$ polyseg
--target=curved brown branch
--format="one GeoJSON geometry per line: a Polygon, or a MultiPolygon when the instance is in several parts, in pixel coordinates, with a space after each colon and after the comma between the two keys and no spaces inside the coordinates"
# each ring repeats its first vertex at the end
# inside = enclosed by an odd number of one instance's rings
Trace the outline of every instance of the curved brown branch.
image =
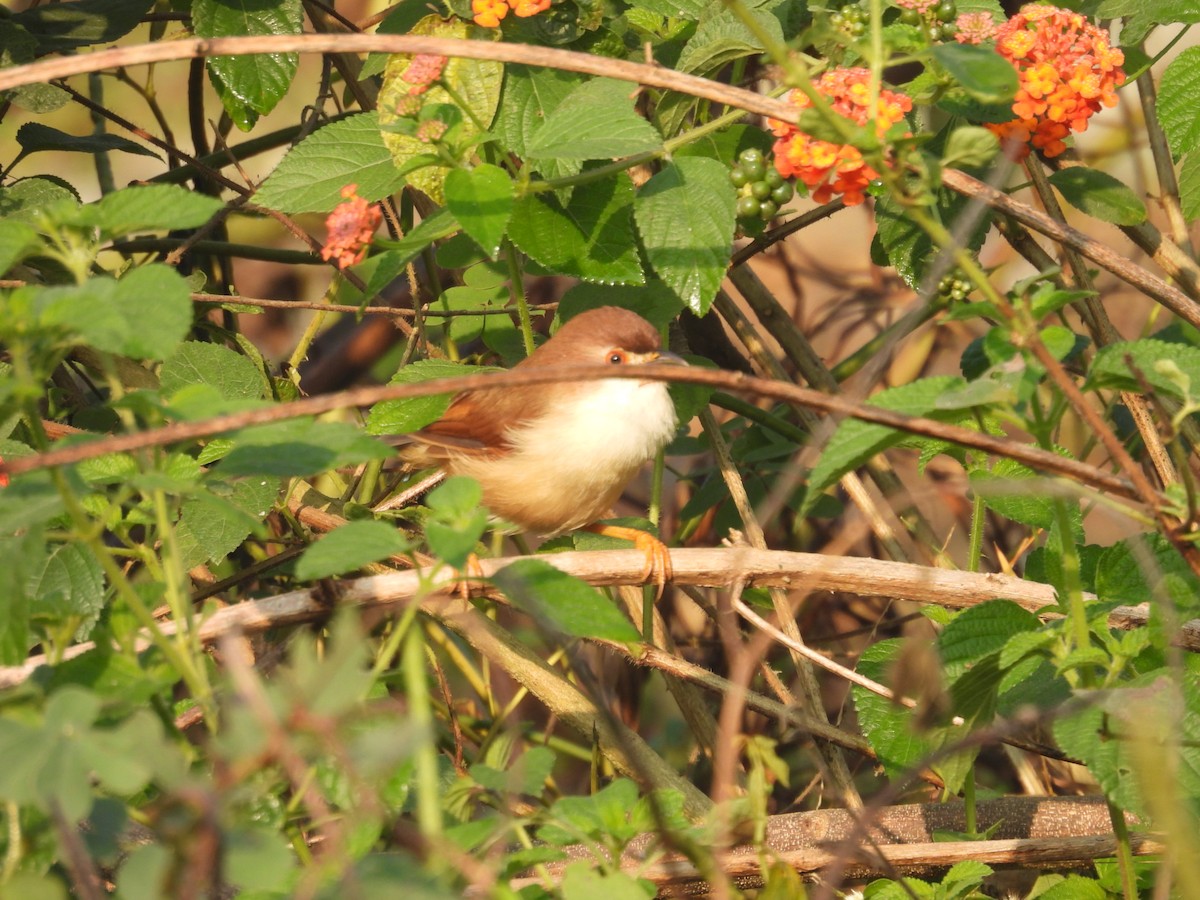
{"type": "Polygon", "coordinates": [[[517,385],[622,377],[699,384],[738,393],[748,393],[829,413],[875,423],[919,435],[936,438],[1016,460],[1038,471],[1053,473],[1122,498],[1138,499],[1133,486],[1126,480],[1097,467],[1016,441],[921,417],[914,417],[783,382],[750,376],[743,373],[664,365],[617,371],[608,366],[553,367],[458,377],[421,383],[359,387],[336,393],[190,422],[181,422],[142,432],[106,437],[0,463],[0,473],[12,476],[47,467],[68,465],[112,453],[131,452],[220,434],[251,426],[346,408],[367,406],[378,402],[517,385]]]}
{"type": "Polygon", "coordinates": [[[583,53],[523,44],[407,35],[367,34],[303,34],[191,39],[134,45],[72,56],[46,59],[0,71],[0,90],[118,67],[222,55],[243,55],[290,52],[313,53],[420,53],[550,67],[633,82],[683,93],[762,115],[793,120],[798,110],[787,102],[670,69],[583,53]]]}

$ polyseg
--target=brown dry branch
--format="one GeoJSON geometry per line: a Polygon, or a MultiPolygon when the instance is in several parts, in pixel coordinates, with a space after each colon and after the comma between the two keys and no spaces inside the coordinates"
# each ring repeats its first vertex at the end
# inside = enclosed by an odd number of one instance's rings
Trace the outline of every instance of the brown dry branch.
{"type": "Polygon", "coordinates": [[[133,45],[79,55],[50,58],[0,71],[0,91],[106,69],[223,55],[247,55],[291,52],[314,53],[357,53],[374,52],[424,54],[550,67],[622,80],[677,91],[758,114],[789,120],[796,118],[796,107],[784,101],[666,68],[577,52],[523,44],[407,35],[371,34],[306,34],[213,38],[197,38],[133,45]]]}
{"type": "MultiPolygon", "coordinates": [[[[1005,575],[957,571],[872,559],[830,557],[817,554],[738,548],[670,549],[675,583],[727,589],[739,581],[754,587],[802,588],[812,593],[825,591],[908,600],[962,610],[994,599],[1006,599],[1040,615],[1057,603],[1053,587],[1005,575]]],[[[282,626],[317,620],[330,614],[326,595],[317,589],[302,589],[224,607],[199,625],[199,640],[209,644],[235,629],[254,634],[282,626]]],[[[370,576],[338,583],[337,600],[346,605],[369,607],[387,606],[413,599],[432,578],[443,578],[446,590],[454,587],[454,573],[446,567],[424,569],[370,576]]],[[[644,554],[636,550],[558,552],[535,557],[595,586],[643,584],[644,554]]],[[[1119,606],[1109,614],[1109,625],[1127,630],[1147,625],[1150,616],[1147,606],[1119,606]]],[[[37,655],[20,666],[0,667],[0,689],[18,685],[48,660],[37,655]]],[[[1200,651],[1200,619],[1183,623],[1175,637],[1175,644],[1190,651],[1200,651]]],[[[489,578],[502,568],[527,556],[479,560],[483,578],[489,578]]],[[[66,656],[73,657],[94,648],[87,641],[69,649],[66,656]]],[[[172,621],[160,626],[165,634],[173,634],[178,626],[172,621]]]]}
{"type": "MultiPolygon", "coordinates": [[[[1074,250],[1144,293],[1192,325],[1200,328],[1200,305],[1185,293],[1132,261],[1109,246],[1011,197],[1007,194],[958,170],[946,169],[943,173],[943,185],[958,193],[981,201],[1035,231],[1074,250]]],[[[1171,274],[1177,274],[1180,270],[1174,266],[1171,274]]],[[[1156,254],[1156,260],[1163,264],[1164,260],[1156,254]]]]}
{"type": "MultiPolygon", "coordinates": [[[[762,863],[777,860],[812,879],[840,859],[845,878],[861,879],[901,874],[932,876],[963,860],[975,860],[997,868],[1077,868],[1116,854],[1116,843],[1105,801],[1098,797],[1010,797],[978,803],[978,830],[998,825],[991,840],[937,841],[935,832],[966,832],[964,805],[959,802],[891,806],[870,812],[829,809],[768,817],[764,848],[747,845],[733,848],[719,855],[721,870],[741,888],[760,886],[762,863]]],[[[619,861],[623,871],[655,882],[661,896],[693,896],[707,893],[707,886],[692,864],[678,855],[653,855],[653,835],[633,840],[619,861]]],[[[1166,848],[1162,840],[1152,834],[1131,835],[1132,851],[1139,855],[1162,854],[1166,848]]],[[[542,882],[539,878],[525,877],[509,882],[515,889],[542,882]]],[[[544,869],[552,879],[569,863],[548,864],[544,869]]]]}
{"type": "Polygon", "coordinates": [[[415,384],[395,384],[363,387],[191,422],[181,422],[141,432],[110,436],[0,463],[0,473],[12,476],[42,468],[67,465],[113,453],[131,452],[216,435],[255,425],[393,400],[511,386],[622,377],[699,384],[737,393],[746,393],[842,416],[880,424],[914,434],[936,438],[1015,460],[1036,470],[1053,473],[1120,498],[1137,498],[1133,486],[1126,480],[1097,467],[1008,438],[996,436],[923,417],[914,417],[791,384],[734,372],[665,365],[634,370],[602,366],[554,367],[449,378],[415,384]]]}

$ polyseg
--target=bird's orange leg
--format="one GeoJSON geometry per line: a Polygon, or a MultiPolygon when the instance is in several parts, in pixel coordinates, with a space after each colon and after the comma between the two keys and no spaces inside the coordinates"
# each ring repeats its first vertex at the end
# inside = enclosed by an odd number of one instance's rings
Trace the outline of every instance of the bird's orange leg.
{"type": "Polygon", "coordinates": [[[656,588],[655,600],[661,599],[666,583],[673,577],[673,570],[668,548],[661,540],[648,532],[631,527],[595,523],[585,526],[585,530],[598,534],[630,541],[645,554],[646,560],[645,566],[641,574],[643,580],[654,584],[656,588]]]}

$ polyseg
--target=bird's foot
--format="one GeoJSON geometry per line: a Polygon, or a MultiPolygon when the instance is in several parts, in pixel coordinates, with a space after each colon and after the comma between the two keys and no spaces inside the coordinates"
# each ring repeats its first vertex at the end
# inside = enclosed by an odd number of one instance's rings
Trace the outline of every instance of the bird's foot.
{"type": "Polygon", "coordinates": [[[630,541],[645,554],[646,561],[641,575],[642,581],[656,585],[655,600],[661,599],[665,589],[665,584],[673,577],[673,570],[668,548],[659,538],[645,531],[631,527],[594,523],[586,526],[586,530],[599,534],[630,541]]]}
{"type": "Polygon", "coordinates": [[[472,594],[472,589],[478,587],[483,584],[486,578],[478,555],[472,552],[468,556],[462,570],[454,570],[455,580],[453,584],[453,591],[464,601],[470,601],[472,594]]]}

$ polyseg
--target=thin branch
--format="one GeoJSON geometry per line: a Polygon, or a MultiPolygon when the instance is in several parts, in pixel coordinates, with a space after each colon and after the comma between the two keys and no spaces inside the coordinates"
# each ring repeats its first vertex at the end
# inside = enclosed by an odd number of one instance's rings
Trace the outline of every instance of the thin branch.
{"type": "Polygon", "coordinates": [[[38,83],[110,68],[223,55],[247,55],[290,52],[313,53],[359,53],[370,52],[427,54],[550,67],[616,79],[680,92],[777,119],[795,120],[798,110],[794,105],[753,92],[669,69],[584,53],[524,44],[405,35],[367,34],[303,34],[188,39],[127,46],[80,55],[45,59],[0,71],[0,92],[26,84],[38,83]]]}
{"type": "Polygon", "coordinates": [[[990,186],[958,170],[946,169],[943,173],[943,184],[958,193],[981,200],[988,205],[1010,216],[1031,229],[1071,248],[1146,294],[1192,325],[1200,328],[1200,305],[1186,294],[1109,247],[990,186]]]}
{"type": "Polygon", "coordinates": [[[1096,467],[1021,442],[922,417],[914,417],[791,384],[750,376],[743,373],[666,365],[629,370],[606,366],[548,367],[450,378],[420,383],[367,386],[192,422],[179,422],[142,432],[110,436],[0,463],[0,473],[12,476],[47,467],[69,465],[108,454],[129,452],[221,434],[244,428],[302,416],[320,415],[337,409],[366,406],[382,401],[514,386],[622,377],[706,385],[737,393],[747,393],[939,439],[1016,460],[1039,471],[1053,473],[1122,498],[1137,499],[1138,495],[1129,481],[1096,467]]]}

